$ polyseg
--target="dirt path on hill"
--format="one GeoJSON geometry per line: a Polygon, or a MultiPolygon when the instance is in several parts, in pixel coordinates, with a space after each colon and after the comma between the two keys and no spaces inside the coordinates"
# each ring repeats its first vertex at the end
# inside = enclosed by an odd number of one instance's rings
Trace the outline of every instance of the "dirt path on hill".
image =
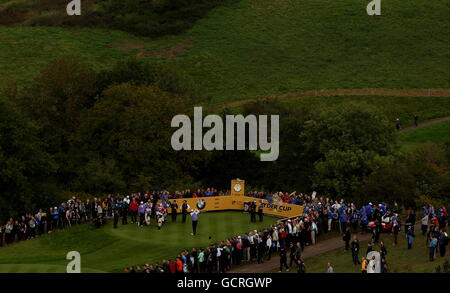
{"type": "Polygon", "coordinates": [[[430,120],[424,121],[426,122],[419,123],[417,127],[416,126],[412,126],[406,127],[400,130],[400,132],[405,132],[419,128],[433,124],[442,122],[450,120],[450,116],[446,116],[448,117],[444,117],[430,120]]]}
{"type": "Polygon", "coordinates": [[[218,110],[222,109],[231,108],[253,102],[260,101],[278,99],[303,98],[323,96],[366,96],[370,95],[379,96],[390,96],[413,97],[450,97],[450,89],[344,89],[339,90],[322,90],[308,91],[300,93],[294,93],[250,99],[243,100],[221,105],[213,107],[218,110]]]}

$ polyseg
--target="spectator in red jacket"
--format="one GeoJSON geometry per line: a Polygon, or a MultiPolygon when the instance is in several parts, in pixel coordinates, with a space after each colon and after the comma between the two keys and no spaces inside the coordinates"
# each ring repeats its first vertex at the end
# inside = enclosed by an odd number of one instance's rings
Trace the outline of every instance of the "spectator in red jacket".
{"type": "Polygon", "coordinates": [[[183,263],[180,257],[181,256],[177,257],[176,262],[176,273],[183,273],[183,263]]]}
{"type": "Polygon", "coordinates": [[[175,261],[170,261],[168,262],[170,273],[176,273],[176,265],[175,261]]]}
{"type": "Polygon", "coordinates": [[[283,229],[285,228],[282,228],[280,234],[279,233],[279,238],[280,248],[286,248],[286,239],[287,235],[285,230],[283,229]]]}
{"type": "Polygon", "coordinates": [[[137,221],[137,216],[139,204],[137,200],[134,197],[133,199],[130,203],[130,206],[129,206],[131,214],[131,219],[132,223],[136,223],[137,221]]]}

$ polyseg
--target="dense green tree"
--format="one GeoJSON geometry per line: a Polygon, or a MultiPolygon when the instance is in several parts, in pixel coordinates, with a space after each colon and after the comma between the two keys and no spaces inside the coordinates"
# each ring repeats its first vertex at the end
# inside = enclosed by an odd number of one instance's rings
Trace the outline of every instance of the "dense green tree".
{"type": "Polygon", "coordinates": [[[252,185],[270,190],[296,190],[306,192],[311,188],[309,175],[310,177],[314,161],[312,157],[305,153],[305,145],[304,141],[300,135],[303,131],[305,121],[311,117],[311,110],[305,107],[297,107],[293,105],[277,101],[263,100],[247,104],[242,111],[246,115],[250,114],[259,115],[279,115],[280,123],[279,148],[280,146],[279,156],[277,160],[273,162],[259,162],[257,166],[253,167],[252,171],[258,179],[252,185]]]}
{"type": "Polygon", "coordinates": [[[410,172],[416,179],[416,196],[426,196],[430,198],[443,198],[449,201],[450,187],[450,163],[449,150],[445,145],[433,143],[428,143],[418,147],[407,155],[407,167],[410,172]]]}
{"type": "Polygon", "coordinates": [[[321,157],[330,150],[354,150],[373,151],[381,155],[391,154],[395,150],[396,144],[396,135],[388,119],[375,108],[367,104],[361,103],[355,104],[351,103],[321,110],[315,117],[305,123],[305,132],[301,135],[305,140],[306,145],[311,153],[321,157]]]}
{"type": "Polygon", "coordinates": [[[47,143],[48,151],[52,153],[66,152],[69,148],[69,137],[77,128],[80,122],[80,116],[82,112],[90,107],[94,104],[98,94],[97,85],[97,75],[89,66],[82,63],[75,57],[72,56],[68,57],[61,57],[48,64],[33,81],[29,84],[20,100],[23,109],[25,109],[32,119],[36,121],[40,127],[40,137],[47,143]]]}
{"type": "Polygon", "coordinates": [[[357,199],[361,196],[362,189],[366,177],[378,168],[383,157],[394,153],[396,145],[396,136],[387,119],[376,110],[364,104],[348,104],[338,108],[335,107],[323,110],[311,120],[305,122],[305,129],[301,136],[305,142],[305,151],[311,159],[315,160],[312,181],[312,187],[323,194],[334,198],[339,197],[357,199]]]}
{"type": "Polygon", "coordinates": [[[344,198],[356,201],[360,199],[364,201],[365,197],[361,193],[365,178],[376,168],[378,156],[374,151],[352,150],[330,150],[325,154],[325,158],[318,161],[314,164],[314,175],[312,176],[313,188],[317,190],[322,194],[336,198],[344,198]]]}
{"type": "Polygon", "coordinates": [[[411,208],[414,204],[415,184],[415,178],[405,162],[404,156],[389,156],[388,157],[384,157],[382,161],[379,161],[378,169],[374,170],[365,180],[360,197],[364,200],[376,201],[380,202],[382,201],[391,204],[395,202],[411,208]]]}
{"type": "MultiPolygon", "coordinates": [[[[173,130],[170,125],[173,116],[184,112],[186,107],[183,97],[164,92],[154,86],[140,86],[129,84],[123,84],[110,87],[102,95],[102,99],[83,115],[83,120],[76,135],[74,145],[75,149],[79,150],[87,163],[83,171],[86,177],[90,177],[90,184],[88,192],[95,192],[107,191],[114,186],[124,192],[129,186],[134,186],[136,192],[146,188],[162,188],[190,182],[189,176],[183,172],[183,167],[190,164],[185,161],[178,161],[181,155],[172,149],[170,140],[173,130]],[[114,182],[114,184],[104,189],[108,182],[114,182]],[[101,168],[106,168],[104,172],[98,173],[101,168]]],[[[84,188],[84,183],[80,182],[79,188],[84,188]]]]}
{"type": "Polygon", "coordinates": [[[57,58],[44,67],[40,73],[21,93],[17,94],[17,102],[38,127],[38,135],[44,144],[46,152],[50,154],[56,163],[59,171],[54,175],[61,186],[66,186],[77,176],[74,172],[78,162],[71,151],[71,136],[79,128],[81,113],[95,104],[99,94],[97,73],[87,64],[80,62],[76,56],[66,56],[57,58]]]}
{"type": "Polygon", "coordinates": [[[154,85],[164,91],[176,94],[182,95],[187,99],[187,103],[193,104],[199,100],[201,94],[191,77],[187,75],[182,71],[176,70],[170,66],[147,62],[141,59],[131,57],[120,61],[111,69],[99,73],[99,90],[102,91],[113,84],[130,83],[136,85],[154,85]]]}
{"type": "Polygon", "coordinates": [[[8,216],[16,216],[21,213],[40,208],[45,208],[56,199],[56,186],[51,180],[53,171],[55,173],[55,166],[51,156],[45,152],[43,143],[37,136],[37,127],[21,113],[13,103],[0,96],[0,220],[4,221],[8,216]]]}

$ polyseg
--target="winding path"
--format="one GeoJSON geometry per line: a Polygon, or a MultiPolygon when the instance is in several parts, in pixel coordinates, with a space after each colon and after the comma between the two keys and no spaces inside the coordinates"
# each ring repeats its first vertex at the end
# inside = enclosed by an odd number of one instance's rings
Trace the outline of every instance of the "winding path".
{"type": "Polygon", "coordinates": [[[448,117],[443,117],[430,120],[424,121],[426,122],[419,123],[417,127],[416,126],[412,126],[406,127],[400,130],[401,132],[405,132],[416,129],[422,127],[438,123],[450,120],[450,116],[446,116],[448,117]]]}
{"type": "Polygon", "coordinates": [[[249,103],[258,101],[279,99],[302,98],[325,96],[370,96],[368,95],[377,96],[388,96],[411,97],[450,97],[450,89],[440,88],[436,88],[434,89],[348,89],[326,90],[321,90],[309,91],[298,93],[291,93],[280,95],[276,95],[244,100],[236,101],[231,103],[214,106],[214,108],[218,110],[235,107],[249,103]]]}

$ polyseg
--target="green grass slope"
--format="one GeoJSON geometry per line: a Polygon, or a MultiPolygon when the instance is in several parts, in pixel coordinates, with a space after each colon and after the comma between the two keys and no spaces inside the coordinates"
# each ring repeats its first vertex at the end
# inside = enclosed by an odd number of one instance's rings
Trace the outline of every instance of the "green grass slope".
{"type": "Polygon", "coordinates": [[[400,134],[400,140],[402,144],[402,149],[406,151],[411,150],[424,143],[430,142],[441,143],[450,143],[450,121],[445,121],[429,125],[408,131],[400,134]]]}
{"type": "MultiPolygon", "coordinates": [[[[338,96],[322,96],[295,98],[290,98],[276,99],[276,101],[288,105],[292,110],[297,111],[304,107],[317,111],[327,108],[343,105],[350,103],[361,103],[370,105],[376,108],[389,119],[394,127],[396,119],[399,118],[402,122],[403,127],[411,126],[414,122],[414,115],[419,115],[419,122],[423,122],[432,119],[450,116],[450,97],[411,97],[389,96],[364,96],[340,95],[338,96]]],[[[232,107],[228,109],[235,114],[243,111],[243,105],[232,107]]]]}
{"type": "Polygon", "coordinates": [[[421,143],[428,142],[433,142],[450,143],[450,121],[445,121],[438,123],[434,124],[411,130],[402,134],[401,139],[407,142],[421,143]]]}
{"type": "Polygon", "coordinates": [[[200,84],[208,89],[214,103],[221,103],[248,98],[314,89],[359,88],[422,88],[449,87],[450,52],[449,48],[450,38],[448,31],[450,2],[443,0],[433,1],[417,0],[408,2],[396,0],[383,3],[382,16],[370,17],[365,12],[367,3],[356,0],[340,1],[310,0],[306,1],[286,0],[245,0],[230,6],[216,9],[205,19],[198,22],[190,32],[178,38],[191,38],[193,45],[177,63],[194,75],[200,84]]]}
{"type": "Polygon", "coordinates": [[[443,117],[450,116],[450,97],[404,97],[382,96],[326,96],[324,97],[317,97],[293,99],[287,99],[282,101],[294,105],[301,105],[309,107],[313,109],[321,109],[327,107],[331,107],[348,103],[355,103],[362,102],[376,107],[390,119],[394,125],[397,118],[401,119],[403,128],[414,124],[414,115],[419,115],[419,122],[423,122],[432,119],[443,117]]]}
{"type": "Polygon", "coordinates": [[[250,223],[248,215],[240,212],[217,212],[201,214],[197,236],[191,236],[191,223],[189,219],[184,225],[179,215],[177,224],[169,222],[158,231],[154,223],[149,227],[140,227],[130,224],[123,227],[120,223],[117,229],[112,229],[112,221],[108,222],[105,226],[97,230],[90,225],[83,225],[60,231],[4,248],[0,248],[0,272],[60,272],[65,273],[68,262],[65,258],[68,252],[74,250],[80,252],[82,272],[121,272],[126,266],[158,262],[165,258],[173,259],[180,252],[185,249],[206,247],[213,242],[219,242],[227,238],[256,229],[264,228],[275,222],[275,218],[265,217],[263,223],[250,223]]]}
{"type": "Polygon", "coordinates": [[[192,29],[180,35],[155,39],[134,37],[126,33],[85,29],[66,29],[39,27],[0,27],[0,70],[3,84],[17,79],[22,83],[35,75],[41,64],[61,54],[77,54],[96,64],[100,68],[111,65],[112,61],[128,55],[136,55],[161,62],[165,62],[184,70],[193,76],[200,87],[206,91],[213,105],[250,98],[307,90],[365,88],[450,88],[450,82],[450,36],[448,32],[450,3],[445,0],[428,1],[424,0],[405,1],[395,0],[383,3],[381,16],[369,17],[365,11],[367,3],[358,0],[338,1],[312,0],[305,1],[287,0],[242,0],[226,4],[213,10],[203,19],[197,22],[192,29]]]}
{"type": "Polygon", "coordinates": [[[40,27],[10,27],[0,26],[0,70],[1,76],[0,83],[0,87],[9,85],[15,82],[19,87],[23,86],[35,76],[49,62],[57,57],[62,56],[72,55],[81,57],[83,61],[94,65],[98,70],[108,68],[120,59],[132,54],[134,52],[129,52],[113,49],[118,40],[124,38],[128,35],[122,32],[102,30],[85,29],[71,29],[40,27]]]}

